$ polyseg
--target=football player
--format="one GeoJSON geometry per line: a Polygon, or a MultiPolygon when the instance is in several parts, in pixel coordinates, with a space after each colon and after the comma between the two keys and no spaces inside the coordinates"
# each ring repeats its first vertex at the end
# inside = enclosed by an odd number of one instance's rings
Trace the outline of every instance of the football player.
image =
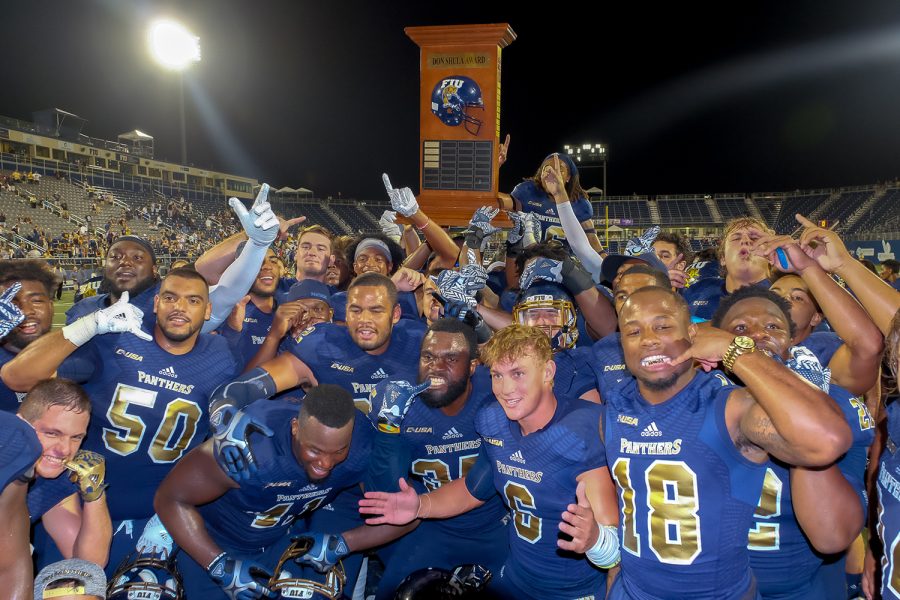
{"type": "Polygon", "coordinates": [[[26,501],[28,483],[33,476],[35,464],[41,457],[42,447],[32,427],[18,416],[0,410],[0,487],[0,530],[3,534],[0,538],[0,582],[4,595],[12,600],[27,600],[33,597],[33,573],[29,539],[29,522],[26,501]]]}
{"type": "Polygon", "coordinates": [[[750,559],[762,598],[846,598],[845,590],[831,590],[825,576],[822,555],[842,554],[861,531],[864,520],[864,479],[868,449],[874,438],[874,423],[862,401],[833,381],[829,382],[819,363],[790,346],[795,327],[790,317],[790,305],[772,291],[746,286],[723,300],[712,320],[713,326],[753,339],[760,349],[779,358],[796,372],[827,391],[841,409],[853,434],[853,445],[837,463],[825,469],[807,469],[769,460],[762,493],[749,539],[750,559]]]}
{"type": "Polygon", "coordinates": [[[684,296],[690,306],[692,316],[702,320],[710,320],[722,298],[744,286],[752,285],[769,288],[770,269],[768,261],[763,257],[753,253],[753,246],[761,237],[775,233],[762,221],[753,217],[738,217],[726,223],[718,250],[719,259],[725,271],[725,278],[714,277],[699,280],[684,290],[684,296]]]}
{"type": "Polygon", "coordinates": [[[272,324],[276,308],[275,296],[283,271],[283,263],[273,250],[269,248],[255,280],[247,295],[235,305],[228,318],[219,331],[228,340],[235,352],[241,365],[245,365],[256,353],[269,331],[272,324]]]}
{"type": "MultiPolygon", "coordinates": [[[[24,314],[24,320],[4,337],[0,338],[0,366],[11,360],[30,343],[51,330],[53,315],[53,292],[58,284],[58,280],[46,262],[38,260],[11,260],[0,262],[0,290],[8,291],[15,282],[19,282],[20,286],[10,299],[12,304],[24,314]]],[[[24,394],[15,392],[0,380],[0,409],[15,413],[24,394]]]]}
{"type": "MultiPolygon", "coordinates": [[[[373,490],[397,491],[395,473],[409,473],[418,492],[434,491],[452,481],[464,478],[477,457],[482,440],[475,430],[475,417],[481,408],[494,402],[489,375],[485,368],[477,368],[477,346],[474,331],[458,320],[444,318],[436,321],[429,327],[420,351],[418,381],[431,384],[411,406],[400,430],[389,433],[380,430],[376,435],[398,437],[391,454],[383,459],[373,459],[373,490]]],[[[386,567],[378,585],[377,599],[391,600],[403,579],[420,568],[431,567],[451,568],[463,563],[477,563],[498,575],[508,552],[506,511],[496,493],[480,507],[451,519],[421,521],[415,530],[378,553],[386,567]]],[[[376,398],[371,415],[381,412],[380,398],[376,398]]]]}
{"type": "Polygon", "coordinates": [[[690,323],[690,312],[683,298],[669,288],[645,287],[632,293],[618,312],[625,363],[634,378],[605,395],[606,410],[602,433],[610,469],[619,489],[620,537],[623,549],[621,571],[610,591],[610,598],[682,599],[704,597],[752,597],[755,593],[747,546],[747,533],[758,502],[770,455],[794,465],[813,467],[832,464],[850,447],[852,436],[841,411],[826,394],[756,348],[754,340],[707,326],[700,328],[690,323]],[[705,372],[720,361],[747,386],[737,389],[720,371],[705,372]],[[704,366],[704,371],[693,368],[694,359],[704,366]]]}
{"type": "Polygon", "coordinates": [[[270,597],[268,580],[284,546],[290,526],[295,520],[327,504],[342,490],[360,483],[368,466],[373,429],[364,416],[356,411],[350,394],[339,386],[321,385],[310,389],[300,407],[278,401],[257,402],[243,410],[267,429],[271,436],[253,435],[252,442],[257,468],[238,482],[228,476],[213,452],[213,439],[191,452],[172,470],[157,492],[155,505],[161,519],[177,544],[194,559],[182,567],[188,597],[209,598],[219,597],[240,598],[270,597]]]}
{"type": "Polygon", "coordinates": [[[127,303],[125,293],[116,304],[88,315],[35,341],[2,368],[2,375],[13,389],[26,390],[58,369],[58,376],[81,382],[92,402],[93,414],[85,447],[106,456],[107,480],[113,490],[108,503],[115,530],[109,564],[113,567],[134,549],[135,540],[153,513],[152,498],[158,485],[179,458],[205,438],[208,428],[207,408],[210,394],[217,386],[232,379],[239,369],[223,337],[199,333],[210,312],[207,282],[195,271],[184,268],[170,271],[154,300],[155,323],[152,338],[140,329],[139,312],[127,303]],[[74,359],[62,364],[65,358],[74,354],[74,359]]]}
{"type": "Polygon", "coordinates": [[[48,379],[40,382],[29,391],[19,408],[18,415],[33,426],[43,448],[41,457],[35,466],[36,478],[28,492],[27,502],[32,524],[40,520],[64,558],[81,558],[102,566],[106,565],[112,533],[110,515],[107,506],[105,490],[105,463],[103,455],[79,449],[87,433],[91,410],[90,400],[79,385],[64,379],[48,379]]]}
{"type": "Polygon", "coordinates": [[[474,421],[482,442],[478,456],[466,475],[426,494],[418,494],[401,479],[399,493],[369,492],[360,504],[360,513],[383,515],[366,520],[370,524],[391,523],[400,525],[416,519],[446,519],[478,507],[499,492],[507,505],[512,522],[509,528],[509,556],[488,589],[504,598],[601,598],[605,590],[605,574],[584,557],[586,550],[600,567],[609,568],[618,561],[618,545],[613,526],[616,521],[615,491],[606,466],[604,449],[598,435],[602,417],[599,405],[553,393],[553,378],[555,370],[549,338],[537,328],[513,324],[495,334],[482,351],[482,360],[489,367],[496,404],[485,405],[474,421]]]}
{"type": "Polygon", "coordinates": [[[832,382],[857,395],[866,393],[877,381],[883,349],[883,337],[875,324],[860,304],[842,288],[812,259],[803,252],[798,243],[788,236],[761,237],[753,252],[766,257],[775,268],[786,273],[772,284],[771,289],[787,300],[791,306],[791,314],[797,329],[791,344],[807,346],[831,372],[832,382]],[[834,332],[812,333],[813,328],[829,316],[834,332]],[[775,253],[779,247],[787,258],[787,266],[781,264],[775,253]]]}

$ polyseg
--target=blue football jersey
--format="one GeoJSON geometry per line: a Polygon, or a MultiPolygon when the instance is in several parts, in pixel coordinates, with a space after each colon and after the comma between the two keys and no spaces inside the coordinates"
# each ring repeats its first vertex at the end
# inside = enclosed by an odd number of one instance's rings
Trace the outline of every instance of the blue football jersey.
{"type": "Polygon", "coordinates": [[[289,337],[282,343],[281,350],[289,352],[305,363],[313,373],[318,384],[328,383],[338,385],[351,392],[359,409],[366,413],[371,409],[369,394],[379,382],[386,379],[416,382],[418,374],[418,357],[425,330],[424,324],[408,319],[401,319],[393,328],[387,351],[379,355],[372,355],[359,348],[353,341],[346,327],[328,323],[317,325],[306,330],[294,338],[289,337]]]}
{"type": "Polygon", "coordinates": [[[264,312],[251,301],[247,303],[242,330],[238,332],[230,328],[226,322],[221,326],[220,331],[223,336],[228,342],[237,359],[242,369],[256,354],[263,343],[271,327],[274,318],[275,308],[270,312],[264,312]]]}
{"type": "MultiPolygon", "coordinates": [[[[156,316],[153,310],[153,303],[155,296],[159,293],[160,283],[159,282],[137,295],[129,298],[129,303],[140,309],[143,313],[142,328],[145,332],[152,332],[156,321],[156,316]]],[[[66,324],[70,324],[77,319],[88,314],[109,306],[109,294],[99,294],[79,300],[66,311],[66,324]]]]}
{"type": "Polygon", "coordinates": [[[342,490],[359,484],[364,478],[368,465],[374,430],[364,414],[358,412],[355,419],[350,449],[347,459],[335,466],[327,478],[318,481],[310,480],[304,468],[297,460],[291,446],[291,421],[299,412],[299,405],[263,399],[250,405],[243,410],[259,419],[275,432],[271,438],[257,433],[251,434],[250,442],[258,465],[258,471],[240,484],[239,488],[233,489],[214,501],[199,508],[208,530],[215,540],[231,551],[249,554],[259,553],[285,536],[295,520],[331,502],[342,490]]]}
{"type": "Polygon", "coordinates": [[[591,347],[580,347],[572,349],[562,350],[554,353],[553,358],[556,365],[556,373],[554,377],[554,392],[564,396],[577,398],[589,391],[596,388],[596,381],[593,370],[593,357],[591,347]]]}
{"type": "Polygon", "coordinates": [[[843,344],[843,340],[835,333],[830,331],[815,331],[799,344],[808,349],[815,354],[821,365],[827,367],[836,350],[843,344]]]}
{"type": "Polygon", "coordinates": [[[0,493],[10,483],[33,470],[34,465],[42,455],[43,449],[33,427],[28,423],[16,415],[0,411],[0,493]]]}
{"type": "MultiPolygon", "coordinates": [[[[477,458],[483,442],[475,427],[475,417],[482,407],[496,403],[492,392],[489,371],[480,365],[471,379],[472,392],[463,409],[455,416],[448,416],[439,409],[429,407],[420,399],[415,400],[403,420],[400,436],[401,443],[395,450],[409,467],[413,485],[419,493],[431,492],[451,481],[463,478],[477,458]]],[[[495,495],[480,507],[451,519],[437,521],[439,528],[451,535],[463,536],[486,527],[488,523],[500,521],[507,513],[499,497],[495,495]]],[[[378,489],[396,490],[397,480],[375,482],[378,489]]],[[[380,407],[381,395],[371,409],[370,419],[374,422],[380,407]]]]}
{"type": "MultiPolygon", "coordinates": [[[[0,411],[4,411],[16,413],[22,400],[25,396],[25,392],[16,392],[11,389],[0,379],[0,411]]],[[[13,359],[17,355],[10,352],[4,348],[0,347],[0,367],[13,359]]]]}
{"type": "Polygon", "coordinates": [[[601,399],[605,402],[606,396],[632,378],[631,374],[626,365],[622,348],[620,333],[614,332],[597,341],[592,348],[592,359],[590,364],[595,380],[595,386],[600,394],[601,399]]]}
{"type": "Polygon", "coordinates": [[[109,485],[108,504],[112,520],[145,518],[153,514],[153,498],[158,485],[181,456],[204,440],[208,431],[208,398],[217,386],[233,379],[239,371],[227,342],[220,336],[200,334],[191,352],[181,355],[170,354],[153,341],[143,341],[130,333],[98,335],[71,355],[91,362],[95,368],[85,381],[85,373],[67,373],[66,362],[58,370],[58,376],[80,381],[92,403],[92,416],[83,448],[103,454],[106,459],[106,480],[109,485]]]}
{"type": "Polygon", "coordinates": [[[884,554],[882,559],[881,598],[886,599],[900,599],[900,444],[900,403],[895,401],[887,406],[887,421],[888,435],[880,460],[877,482],[878,496],[878,534],[883,544],[884,554]]]}
{"type": "MultiPolygon", "coordinates": [[[[751,564],[758,583],[759,590],[764,599],[800,600],[822,596],[822,583],[818,576],[823,559],[810,545],[798,522],[793,508],[789,467],[777,461],[769,461],[763,488],[750,530],[748,543],[751,564]]],[[[831,385],[829,393],[842,410],[853,434],[853,445],[838,463],[838,467],[860,496],[861,501],[865,507],[864,479],[868,449],[874,438],[874,423],[862,399],[854,396],[839,386],[831,385]]]]}
{"type": "MultiPolygon", "coordinates": [[[[721,300],[729,295],[725,287],[725,278],[714,277],[701,279],[689,287],[684,289],[683,296],[689,305],[692,317],[704,320],[711,320],[721,300]]],[[[752,284],[756,287],[763,287],[767,290],[771,285],[768,279],[752,284]]]]}
{"type": "Polygon", "coordinates": [[[509,509],[512,521],[509,531],[510,554],[504,567],[503,576],[520,588],[530,590],[539,598],[562,598],[596,594],[602,597],[605,586],[605,572],[595,568],[584,556],[561,551],[557,545],[561,516],[576,497],[576,477],[580,474],[606,465],[604,448],[599,435],[603,407],[586,401],[557,396],[557,408],[551,421],[542,429],[524,437],[518,424],[508,419],[499,403],[493,402],[485,406],[476,417],[476,427],[483,440],[481,460],[489,461],[495,487],[509,509]]]}
{"type": "MultiPolygon", "coordinates": [[[[532,180],[527,180],[517,184],[511,193],[512,197],[520,203],[522,212],[535,214],[541,226],[541,241],[557,240],[568,247],[565,234],[557,210],[555,201],[537,184],[532,180]]],[[[590,201],[585,198],[572,199],[572,207],[575,215],[580,223],[593,218],[593,212],[590,201]]]]}
{"type": "Polygon", "coordinates": [[[27,506],[32,524],[36,523],[45,513],[70,496],[79,492],[78,486],[70,480],[68,471],[64,471],[61,475],[52,479],[48,479],[38,476],[29,488],[26,499],[27,506]]]}
{"type": "Polygon", "coordinates": [[[752,586],[746,534],[759,499],[766,468],[745,458],[733,443],[725,423],[725,403],[735,387],[720,371],[698,372],[684,388],[667,401],[654,405],[643,400],[634,378],[605,396],[606,410],[604,433],[608,461],[619,492],[622,558],[619,584],[630,598],[678,600],[741,598],[752,586]]]}

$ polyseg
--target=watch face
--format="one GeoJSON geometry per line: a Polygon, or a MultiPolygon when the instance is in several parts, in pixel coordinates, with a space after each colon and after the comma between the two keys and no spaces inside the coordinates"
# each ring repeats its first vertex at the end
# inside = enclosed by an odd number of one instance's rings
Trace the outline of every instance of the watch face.
{"type": "Polygon", "coordinates": [[[736,336],[733,341],[735,345],[742,349],[749,349],[755,347],[755,342],[752,338],[745,336],[736,336]]]}

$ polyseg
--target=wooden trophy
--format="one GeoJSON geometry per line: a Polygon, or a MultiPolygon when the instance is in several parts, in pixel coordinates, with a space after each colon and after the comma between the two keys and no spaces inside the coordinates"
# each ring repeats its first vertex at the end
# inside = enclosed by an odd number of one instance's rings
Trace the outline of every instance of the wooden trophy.
{"type": "MultiPolygon", "coordinates": [[[[465,226],[476,209],[483,205],[496,207],[498,198],[498,156],[500,141],[500,93],[501,51],[517,38],[509,24],[501,24],[410,27],[403,30],[420,48],[420,186],[418,201],[423,211],[433,220],[443,226],[465,226]]],[[[502,220],[506,217],[501,213],[497,220],[502,220]]]]}

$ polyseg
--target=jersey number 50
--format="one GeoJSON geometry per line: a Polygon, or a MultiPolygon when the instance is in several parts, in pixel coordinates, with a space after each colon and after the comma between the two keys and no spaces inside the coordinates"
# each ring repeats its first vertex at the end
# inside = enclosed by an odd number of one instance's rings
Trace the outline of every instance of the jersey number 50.
{"type": "MultiPolygon", "coordinates": [[[[157,392],[122,384],[118,384],[106,416],[113,428],[104,427],[103,436],[106,448],[122,456],[130,455],[139,449],[146,431],[146,424],[142,418],[128,412],[132,405],[153,409],[157,398],[157,392]]],[[[179,459],[196,434],[198,422],[203,413],[197,403],[178,397],[166,405],[159,427],[154,435],[147,451],[154,463],[170,463],[179,459]]]]}

